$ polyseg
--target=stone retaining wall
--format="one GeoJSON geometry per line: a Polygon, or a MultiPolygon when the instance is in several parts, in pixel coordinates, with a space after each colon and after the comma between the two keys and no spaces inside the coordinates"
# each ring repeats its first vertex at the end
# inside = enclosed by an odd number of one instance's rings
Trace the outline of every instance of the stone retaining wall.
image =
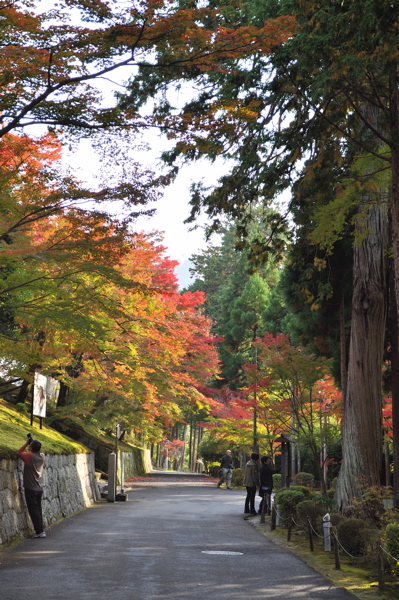
{"type": "MultiPolygon", "coordinates": [[[[76,455],[46,455],[45,461],[45,468],[43,472],[44,490],[42,503],[45,526],[48,526],[62,518],[73,514],[94,503],[99,497],[98,487],[95,478],[94,454],[78,454],[76,455]]],[[[27,513],[22,483],[23,464],[20,459],[8,460],[2,459],[0,463],[0,549],[14,542],[28,537],[32,531],[31,523],[27,513]]]]}
{"type": "MultiPolygon", "coordinates": [[[[71,455],[46,455],[43,474],[44,490],[42,503],[45,526],[49,526],[60,519],[71,515],[85,508],[100,499],[99,488],[95,478],[95,457],[94,453],[71,455]]],[[[28,537],[32,531],[32,527],[26,508],[22,482],[23,464],[20,459],[12,460],[2,459],[0,463],[0,550],[11,543],[28,537]]],[[[149,450],[135,448],[130,452],[121,452],[118,466],[119,482],[120,478],[121,461],[123,461],[124,479],[151,471],[151,462],[149,450]]]]}
{"type": "Polygon", "coordinates": [[[123,464],[123,476],[125,480],[138,475],[142,475],[151,471],[151,459],[149,450],[143,449],[135,449],[129,453],[124,451],[119,453],[118,468],[118,480],[120,483],[121,477],[121,470],[123,464]]]}

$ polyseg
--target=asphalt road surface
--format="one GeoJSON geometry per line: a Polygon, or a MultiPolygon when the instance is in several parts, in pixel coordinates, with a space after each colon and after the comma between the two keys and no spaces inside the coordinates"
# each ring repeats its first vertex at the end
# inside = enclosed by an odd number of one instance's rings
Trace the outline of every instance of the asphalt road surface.
{"type": "Polygon", "coordinates": [[[353,596],[344,590],[335,587],[289,552],[273,544],[260,534],[243,517],[245,491],[220,489],[202,477],[154,474],[134,481],[126,502],[101,502],[77,515],[67,519],[48,530],[46,538],[27,540],[0,555],[0,600],[76,600],[102,599],[120,600],[244,600],[257,598],[279,600],[295,599],[324,600],[353,600],[353,596]]]}

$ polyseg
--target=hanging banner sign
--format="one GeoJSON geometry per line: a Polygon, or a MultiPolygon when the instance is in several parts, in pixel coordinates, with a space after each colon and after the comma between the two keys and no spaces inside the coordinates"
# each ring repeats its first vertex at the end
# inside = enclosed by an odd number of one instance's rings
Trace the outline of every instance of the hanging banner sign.
{"type": "Polygon", "coordinates": [[[34,381],[33,402],[33,406],[32,415],[39,417],[46,417],[46,403],[47,377],[38,373],[35,373],[34,381]]]}

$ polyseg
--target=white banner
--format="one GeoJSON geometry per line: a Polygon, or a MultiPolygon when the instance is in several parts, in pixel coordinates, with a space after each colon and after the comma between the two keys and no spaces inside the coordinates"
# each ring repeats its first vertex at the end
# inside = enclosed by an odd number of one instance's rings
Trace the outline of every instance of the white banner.
{"type": "Polygon", "coordinates": [[[34,382],[33,405],[33,415],[39,417],[46,417],[46,401],[47,377],[38,373],[35,373],[34,382]]]}

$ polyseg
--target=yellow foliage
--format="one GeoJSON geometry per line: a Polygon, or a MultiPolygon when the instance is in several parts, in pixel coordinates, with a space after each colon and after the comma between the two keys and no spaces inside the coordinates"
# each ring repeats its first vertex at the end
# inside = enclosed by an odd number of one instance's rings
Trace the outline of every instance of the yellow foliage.
{"type": "Polygon", "coordinates": [[[325,259],[321,259],[317,257],[315,257],[314,260],[314,264],[316,267],[318,271],[323,271],[321,270],[325,269],[327,264],[325,259]]]}

